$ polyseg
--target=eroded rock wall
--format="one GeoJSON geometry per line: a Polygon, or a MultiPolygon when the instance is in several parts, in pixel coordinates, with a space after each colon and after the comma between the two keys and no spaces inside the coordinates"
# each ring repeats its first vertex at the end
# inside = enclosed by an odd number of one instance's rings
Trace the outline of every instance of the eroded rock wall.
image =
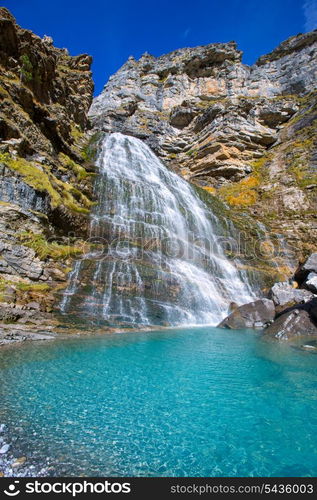
{"type": "Polygon", "coordinates": [[[92,58],[85,54],[73,57],[64,49],[57,49],[49,36],[41,38],[30,31],[20,27],[7,9],[0,7],[0,231],[0,321],[44,321],[45,315],[52,310],[54,302],[53,292],[65,285],[67,274],[71,268],[72,258],[80,254],[87,233],[90,209],[93,204],[93,180],[95,175],[89,139],[89,122],[87,113],[92,101],[93,83],[90,68],[92,58]]]}
{"type": "Polygon", "coordinates": [[[185,177],[226,202],[234,213],[246,212],[274,232],[283,233],[292,248],[295,258],[302,258],[315,248],[317,235],[315,214],[316,202],[316,89],[317,31],[290,38],[269,54],[260,58],[252,67],[241,63],[242,54],[234,42],[182,49],[157,58],[145,53],[138,61],[131,57],[115,75],[111,77],[100,96],[94,100],[90,114],[96,128],[106,131],[118,131],[136,136],[146,141],[165,163],[185,177]]]}

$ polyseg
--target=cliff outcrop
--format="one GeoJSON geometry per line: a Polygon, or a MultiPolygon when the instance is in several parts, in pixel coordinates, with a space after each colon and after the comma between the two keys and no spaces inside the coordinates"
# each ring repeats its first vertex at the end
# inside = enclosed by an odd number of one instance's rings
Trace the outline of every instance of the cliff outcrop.
{"type": "Polygon", "coordinates": [[[52,310],[54,299],[53,292],[66,281],[66,277],[71,265],[71,259],[82,251],[77,239],[86,237],[89,211],[93,204],[92,181],[95,174],[90,146],[85,135],[89,126],[87,113],[92,101],[93,83],[90,68],[92,58],[86,54],[73,57],[68,54],[67,50],[54,47],[52,38],[46,36],[42,39],[30,31],[20,27],[7,9],[0,8],[0,229],[0,322],[42,320],[52,310]]]}
{"type": "Polygon", "coordinates": [[[232,213],[246,213],[265,226],[268,232],[282,234],[294,259],[302,259],[316,247],[317,230],[315,209],[317,180],[316,173],[316,132],[317,104],[316,83],[317,31],[290,38],[269,54],[261,57],[252,67],[241,63],[242,54],[234,42],[178,50],[157,58],[145,53],[138,61],[131,57],[115,75],[111,77],[100,96],[95,99],[89,113],[96,127],[107,131],[118,131],[136,136],[146,141],[164,162],[190,181],[204,188],[213,196],[221,198],[229,207],[232,213]]]}
{"type": "MultiPolygon", "coordinates": [[[[317,31],[292,37],[252,66],[242,64],[242,53],[233,42],[181,49],[156,58],[146,53],[138,61],[131,57],[107,83],[102,93],[92,102],[93,83],[90,69],[91,57],[85,54],[73,57],[64,49],[56,48],[48,35],[41,38],[19,26],[7,9],[0,9],[0,323],[31,325],[51,323],[56,291],[64,287],[74,259],[84,252],[90,211],[94,203],[93,184],[95,173],[94,158],[99,132],[120,132],[138,137],[147,143],[166,165],[197,186],[200,196],[227,219],[237,223],[246,238],[257,239],[259,229],[265,240],[281,243],[281,256],[268,266],[266,274],[271,281],[289,279],[294,260],[302,260],[316,249],[317,125],[316,61],[317,57],[317,31]]],[[[266,265],[252,262],[249,272],[260,274],[266,265]]]]}

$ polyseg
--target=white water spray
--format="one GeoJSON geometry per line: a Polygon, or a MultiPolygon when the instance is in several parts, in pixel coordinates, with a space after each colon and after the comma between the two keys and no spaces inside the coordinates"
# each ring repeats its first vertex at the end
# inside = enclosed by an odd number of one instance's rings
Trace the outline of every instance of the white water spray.
{"type": "Polygon", "coordinates": [[[246,277],[241,275],[234,263],[227,258],[218,240],[223,236],[221,224],[215,215],[206,207],[190,184],[167,168],[143,142],[135,138],[115,132],[104,139],[98,159],[100,174],[96,187],[98,202],[91,219],[91,237],[107,242],[107,250],[102,258],[96,259],[92,252],[76,263],[61,304],[61,312],[68,313],[74,311],[81,316],[97,322],[104,321],[110,324],[147,325],[217,324],[227,313],[229,303],[233,301],[239,304],[252,300],[252,292],[246,277]]]}

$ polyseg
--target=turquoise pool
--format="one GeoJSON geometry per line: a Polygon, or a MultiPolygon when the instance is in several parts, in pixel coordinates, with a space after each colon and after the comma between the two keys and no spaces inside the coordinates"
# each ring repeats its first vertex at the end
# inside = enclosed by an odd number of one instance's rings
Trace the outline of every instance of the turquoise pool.
{"type": "Polygon", "coordinates": [[[59,340],[51,343],[31,344],[0,350],[0,393],[1,399],[0,422],[7,422],[17,435],[19,449],[39,464],[48,465],[50,475],[173,476],[317,476],[317,356],[274,342],[265,342],[257,333],[228,331],[205,327],[167,330],[154,332],[117,334],[102,337],[59,340]]]}

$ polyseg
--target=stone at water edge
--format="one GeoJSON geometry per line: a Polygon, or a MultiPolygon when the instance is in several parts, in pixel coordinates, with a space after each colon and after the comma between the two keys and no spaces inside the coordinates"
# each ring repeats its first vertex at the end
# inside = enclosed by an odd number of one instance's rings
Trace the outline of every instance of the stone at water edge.
{"type": "Polygon", "coordinates": [[[273,337],[280,340],[287,340],[294,337],[298,336],[313,335],[317,335],[317,328],[312,321],[309,314],[306,310],[300,309],[294,309],[287,312],[278,317],[273,323],[265,329],[264,333],[273,337]]]}
{"type": "Polygon", "coordinates": [[[294,276],[296,281],[301,285],[303,285],[307,278],[310,273],[317,273],[317,251],[316,253],[312,253],[305,262],[298,267],[296,271],[294,276]]]}
{"type": "Polygon", "coordinates": [[[305,283],[306,288],[307,288],[311,291],[316,294],[317,292],[317,274],[314,272],[310,272],[305,283]]]}
{"type": "Polygon", "coordinates": [[[17,458],[11,465],[12,468],[17,468],[23,465],[26,461],[26,457],[24,455],[23,457],[17,458]]]}
{"type": "Polygon", "coordinates": [[[289,306],[305,302],[313,298],[313,295],[310,291],[301,289],[294,288],[292,285],[287,282],[278,282],[273,285],[269,292],[269,297],[274,303],[277,308],[289,305],[289,306]]]}
{"type": "Polygon", "coordinates": [[[221,328],[240,329],[250,328],[259,329],[263,328],[274,320],[275,314],[275,309],[273,301],[268,299],[260,299],[237,308],[217,326],[221,328]]]}
{"type": "Polygon", "coordinates": [[[6,444],[2,446],[0,450],[0,454],[5,454],[9,451],[10,447],[10,445],[8,444],[6,444]]]}

